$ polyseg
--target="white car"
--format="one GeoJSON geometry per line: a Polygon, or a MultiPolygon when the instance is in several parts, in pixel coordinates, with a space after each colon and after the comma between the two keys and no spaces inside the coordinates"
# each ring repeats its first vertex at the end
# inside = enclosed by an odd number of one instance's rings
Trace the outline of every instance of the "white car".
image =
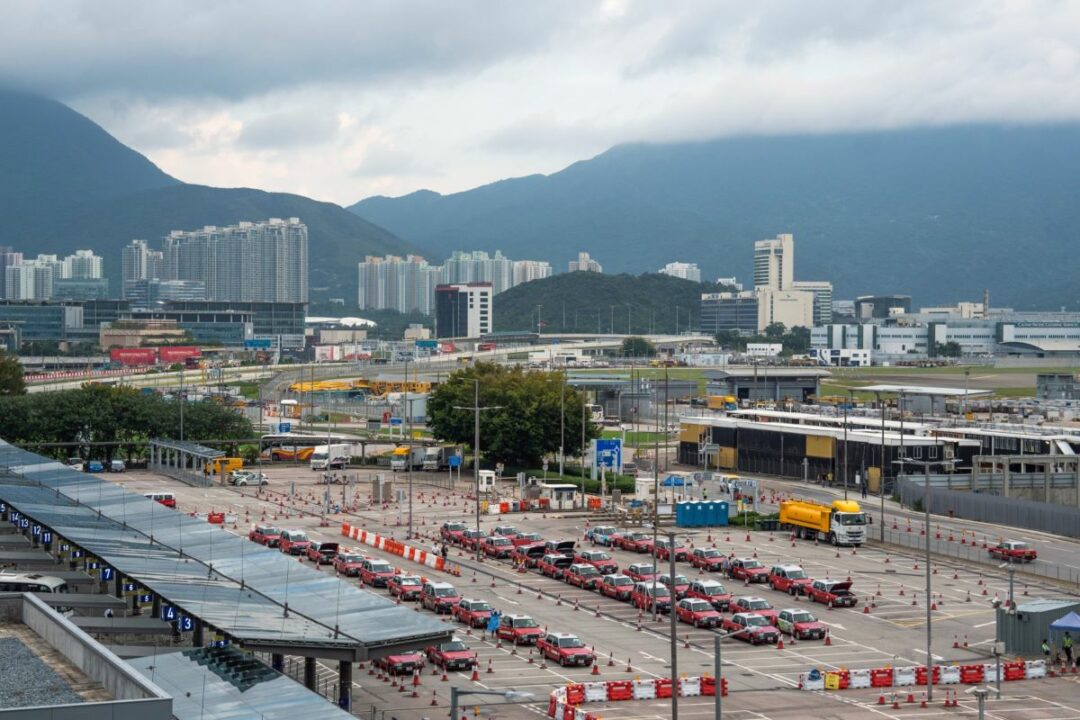
{"type": "Polygon", "coordinates": [[[231,484],[240,487],[253,485],[265,486],[269,484],[269,480],[265,474],[251,471],[240,471],[232,473],[230,477],[231,484]]]}

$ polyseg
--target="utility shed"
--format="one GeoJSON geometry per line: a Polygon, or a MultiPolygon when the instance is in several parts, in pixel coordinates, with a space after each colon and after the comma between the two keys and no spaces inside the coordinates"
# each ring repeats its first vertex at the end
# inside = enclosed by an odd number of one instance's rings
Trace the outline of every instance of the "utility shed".
{"type": "Polygon", "coordinates": [[[1039,599],[1017,605],[1015,613],[1007,611],[1004,604],[997,609],[997,620],[1000,630],[1001,640],[1005,642],[1006,655],[1041,656],[1041,642],[1051,637],[1049,627],[1052,622],[1072,611],[1080,612],[1080,602],[1072,600],[1039,599]]]}

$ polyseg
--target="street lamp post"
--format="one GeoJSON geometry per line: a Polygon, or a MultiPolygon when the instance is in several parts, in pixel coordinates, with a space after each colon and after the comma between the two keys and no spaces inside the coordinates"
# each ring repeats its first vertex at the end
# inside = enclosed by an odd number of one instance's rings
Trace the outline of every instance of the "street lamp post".
{"type": "MultiPolygon", "coordinates": [[[[479,534],[480,528],[480,487],[479,472],[480,450],[480,413],[484,411],[501,409],[503,406],[479,406],[479,379],[474,379],[474,406],[453,406],[457,410],[470,411],[474,413],[474,480],[476,513],[475,511],[476,529],[479,534]]],[[[481,552],[479,540],[476,544],[476,561],[481,562],[481,552]]]]}
{"type": "MultiPolygon", "coordinates": [[[[678,707],[679,681],[677,661],[677,614],[675,610],[676,597],[674,593],[676,572],[675,545],[675,532],[670,530],[667,534],[669,551],[669,577],[671,581],[670,641],[671,691],[671,720],[678,720],[678,707]]],[[[655,608],[656,600],[654,595],[653,602],[655,608]]],[[[719,686],[716,692],[720,692],[719,686]]]]}
{"type": "Polygon", "coordinates": [[[722,670],[721,640],[744,633],[747,629],[740,629],[724,634],[718,633],[714,634],[714,673],[715,679],[714,716],[715,720],[722,720],[722,690],[723,682],[721,674],[722,670]]]}
{"type": "MultiPolygon", "coordinates": [[[[403,410],[405,414],[405,423],[407,438],[407,448],[408,452],[406,469],[407,473],[408,513],[408,520],[407,539],[413,539],[413,478],[412,469],[413,459],[412,455],[413,449],[412,444],[411,415],[408,394],[409,389],[408,376],[408,365],[409,359],[407,354],[404,359],[404,376],[403,410]]],[[[329,454],[329,433],[328,435],[328,458],[329,454]]]]}
{"type": "Polygon", "coordinates": [[[562,478],[564,474],[564,458],[565,436],[565,402],[566,376],[564,371],[561,376],[560,409],[560,435],[559,458],[559,468],[560,482],[562,482],[562,478]]]}

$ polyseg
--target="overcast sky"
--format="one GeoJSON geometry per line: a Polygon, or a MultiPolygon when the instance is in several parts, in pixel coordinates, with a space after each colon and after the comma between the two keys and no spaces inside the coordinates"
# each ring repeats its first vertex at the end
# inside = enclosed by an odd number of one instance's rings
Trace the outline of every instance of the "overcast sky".
{"type": "Polygon", "coordinates": [[[116,1],[8,0],[0,30],[0,80],[55,97],[78,109],[175,176],[189,182],[295,192],[347,204],[373,194],[400,195],[423,187],[450,193],[506,177],[552,172],[622,142],[697,139],[735,134],[880,128],[975,121],[1033,122],[1080,119],[1080,2],[800,0],[786,2],[568,1],[479,2],[471,0],[264,2],[254,0],[116,1]]]}

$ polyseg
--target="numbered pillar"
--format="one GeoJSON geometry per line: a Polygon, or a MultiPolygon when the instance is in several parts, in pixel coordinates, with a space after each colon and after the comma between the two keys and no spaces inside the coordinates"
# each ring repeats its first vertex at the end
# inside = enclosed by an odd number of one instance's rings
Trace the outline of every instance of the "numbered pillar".
{"type": "Polygon", "coordinates": [[[200,648],[204,646],[204,625],[201,619],[197,618],[194,618],[193,635],[193,647],[200,648]]]}

